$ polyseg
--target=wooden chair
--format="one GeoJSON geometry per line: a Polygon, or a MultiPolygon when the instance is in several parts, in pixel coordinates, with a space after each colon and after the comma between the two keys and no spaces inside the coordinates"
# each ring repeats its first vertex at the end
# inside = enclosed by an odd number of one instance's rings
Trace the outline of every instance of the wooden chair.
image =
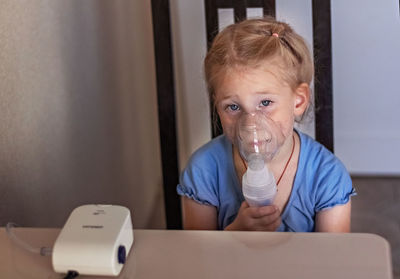
{"type": "MultiPolygon", "coordinates": [[[[177,151],[177,142],[175,112],[175,99],[173,66],[171,42],[169,0],[152,0],[153,31],[154,35],[156,66],[159,124],[162,164],[164,195],[167,225],[167,229],[177,229],[182,228],[180,200],[176,192],[176,186],[179,180],[179,173],[177,151]]],[[[312,0],[313,30],[314,37],[313,41],[316,71],[314,84],[315,104],[316,139],[333,152],[333,124],[332,101],[332,72],[330,0],[312,0]]],[[[218,9],[224,9],[229,8],[233,9],[235,22],[246,18],[246,8],[262,8],[264,15],[275,16],[275,0],[205,0],[208,47],[218,31],[218,9]]],[[[213,129],[213,136],[220,134],[221,129],[213,129]]],[[[212,114],[211,119],[216,116],[212,114]]]]}

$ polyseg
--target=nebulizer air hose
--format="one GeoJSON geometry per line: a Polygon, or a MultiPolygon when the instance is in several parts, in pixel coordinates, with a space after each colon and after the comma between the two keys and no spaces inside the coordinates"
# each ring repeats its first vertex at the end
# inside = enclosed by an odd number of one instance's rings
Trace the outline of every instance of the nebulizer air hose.
{"type": "Polygon", "coordinates": [[[39,254],[43,256],[48,256],[52,254],[52,248],[47,247],[43,247],[37,248],[39,247],[34,247],[28,243],[22,240],[15,235],[12,229],[18,226],[14,223],[10,222],[6,225],[5,229],[7,234],[12,241],[20,247],[24,249],[29,252],[39,254]]]}
{"type": "MultiPolygon", "coordinates": [[[[48,247],[34,247],[20,238],[13,232],[13,228],[17,227],[16,223],[11,222],[7,222],[5,229],[8,236],[14,243],[23,249],[27,251],[35,254],[39,254],[42,256],[51,256],[52,254],[52,248],[48,247]]],[[[80,275],[79,274],[78,272],[74,271],[69,271],[65,277],[63,278],[67,279],[71,279],[75,278],[80,275]]]]}

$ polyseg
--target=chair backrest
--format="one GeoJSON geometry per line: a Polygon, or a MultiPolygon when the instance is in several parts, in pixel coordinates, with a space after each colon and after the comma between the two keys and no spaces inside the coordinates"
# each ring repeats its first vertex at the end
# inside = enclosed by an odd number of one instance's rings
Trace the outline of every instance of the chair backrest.
{"type": "MultiPolygon", "coordinates": [[[[332,95],[332,76],[331,33],[330,4],[330,0],[313,0],[312,4],[313,24],[313,41],[315,70],[316,68],[314,83],[315,109],[315,133],[316,139],[330,150],[333,151],[333,118],[332,95]]],[[[219,31],[219,12],[223,9],[233,9],[234,21],[237,22],[247,18],[248,8],[261,8],[265,17],[266,15],[275,17],[275,13],[276,7],[275,0],[205,0],[207,35],[208,48],[219,31]]],[[[216,112],[211,99],[210,101],[212,128],[212,133],[213,137],[217,136],[223,132],[216,112]]]]}
{"type": "Polygon", "coordinates": [[[156,64],[157,97],[158,105],[158,115],[160,139],[164,197],[167,229],[182,229],[182,224],[180,200],[176,192],[176,187],[179,181],[178,153],[177,144],[176,122],[175,113],[175,92],[173,68],[173,62],[170,27],[170,21],[169,0],[152,0],[152,9],[153,27],[154,45],[156,64]]]}

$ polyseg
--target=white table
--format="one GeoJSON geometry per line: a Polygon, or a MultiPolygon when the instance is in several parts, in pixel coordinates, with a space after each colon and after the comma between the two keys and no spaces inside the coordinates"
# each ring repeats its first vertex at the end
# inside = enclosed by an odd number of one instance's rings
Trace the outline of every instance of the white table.
{"type": "MultiPolygon", "coordinates": [[[[328,279],[332,278],[349,279],[392,279],[390,247],[386,240],[376,235],[355,233],[351,234],[307,233],[242,232],[199,231],[134,230],[135,242],[119,278],[152,279],[171,278],[175,279],[182,278],[188,279],[207,278],[229,279],[258,278],[287,278],[328,279]]],[[[16,246],[7,236],[4,228],[0,228],[0,278],[12,279],[17,278],[64,278],[52,270],[51,258],[32,254],[16,246]]],[[[43,246],[52,246],[60,230],[56,229],[36,228],[19,228],[14,230],[18,236],[38,247],[43,246]]],[[[104,277],[80,276],[77,278],[106,278],[104,277]]]]}

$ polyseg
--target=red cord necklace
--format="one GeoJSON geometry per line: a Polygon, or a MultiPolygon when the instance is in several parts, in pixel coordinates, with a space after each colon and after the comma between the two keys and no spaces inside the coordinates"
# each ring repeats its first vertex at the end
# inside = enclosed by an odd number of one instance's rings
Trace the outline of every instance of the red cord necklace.
{"type": "MultiPolygon", "coordinates": [[[[277,182],[277,186],[278,186],[288,166],[290,162],[294,152],[295,146],[295,140],[294,135],[292,135],[293,143],[291,152],[290,157],[289,157],[287,162],[286,163],[284,168],[277,182]]],[[[240,157],[245,168],[247,171],[247,166],[245,162],[241,156],[240,157]]]]}

